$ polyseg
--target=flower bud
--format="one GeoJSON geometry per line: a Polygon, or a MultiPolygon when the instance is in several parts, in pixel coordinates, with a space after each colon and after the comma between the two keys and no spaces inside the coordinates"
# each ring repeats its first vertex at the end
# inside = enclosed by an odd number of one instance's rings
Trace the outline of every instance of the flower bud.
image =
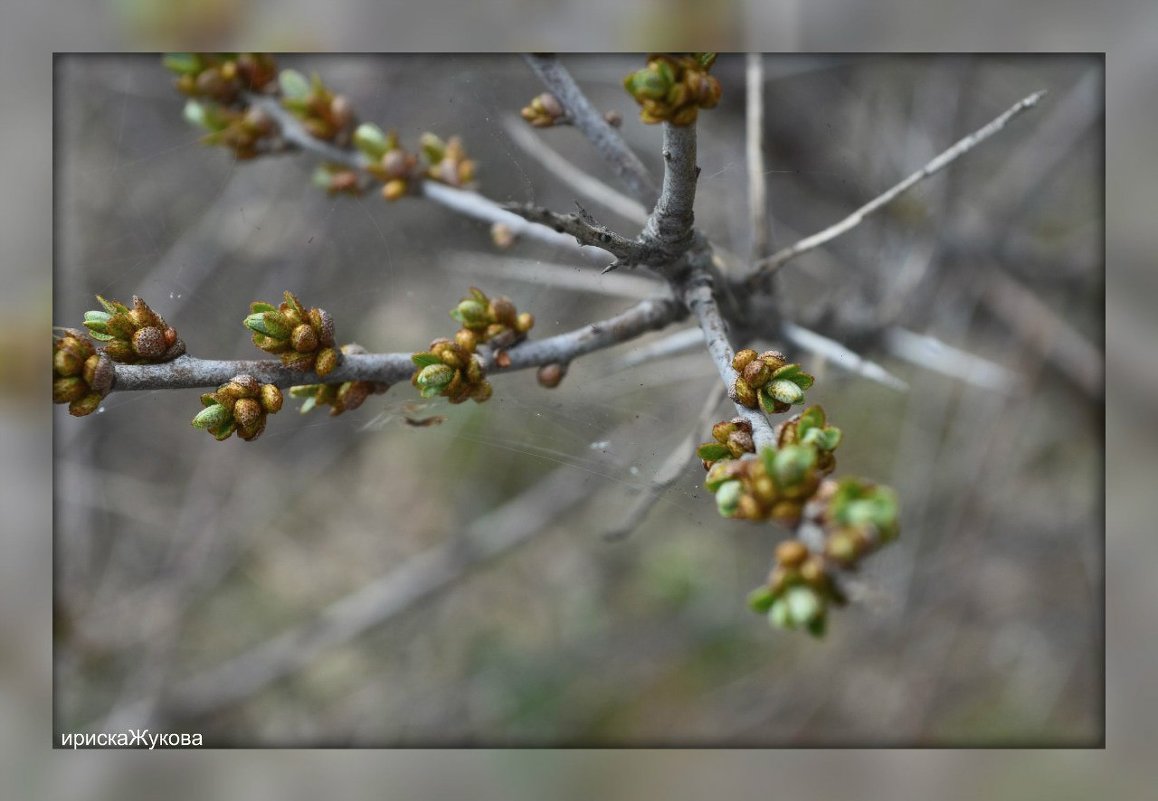
{"type": "Polygon", "coordinates": [[[757,358],[757,353],[751,349],[744,349],[735,353],[732,362],[732,367],[738,372],[742,372],[751,362],[757,358]]]}
{"type": "Polygon", "coordinates": [[[797,568],[809,557],[809,550],[800,540],[790,539],[782,542],[776,547],[775,558],[777,563],[787,568],[797,568]]]}
{"type": "Polygon", "coordinates": [[[278,387],[272,384],[263,384],[260,388],[260,399],[261,405],[267,413],[275,413],[279,411],[283,403],[283,396],[278,387]]]}

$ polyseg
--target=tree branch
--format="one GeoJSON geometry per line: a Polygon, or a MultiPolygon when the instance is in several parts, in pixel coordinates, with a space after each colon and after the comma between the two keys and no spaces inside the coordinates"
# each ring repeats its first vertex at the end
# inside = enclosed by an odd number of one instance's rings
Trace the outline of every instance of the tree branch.
{"type": "Polygon", "coordinates": [[[749,279],[751,285],[755,284],[778,269],[791,259],[827,243],[857,226],[869,215],[883,207],[916,184],[942,170],[958,158],[1004,128],[1009,121],[1022,112],[1036,105],[1045,93],[1044,89],[1024,98],[988,124],[960,140],[900,182],[859,208],[847,217],[827,228],[775,253],[758,264],[756,272],[749,279]]]}
{"type": "MultiPolygon", "coordinates": [[[[280,361],[205,360],[186,355],[166,363],[145,365],[117,364],[113,391],[123,391],[216,387],[243,373],[251,374],[262,382],[284,387],[296,385],[362,380],[391,384],[407,382],[416,370],[409,353],[384,353],[380,354],[347,354],[332,372],[323,377],[282,366],[280,361]]],[[[482,352],[488,373],[497,374],[555,363],[568,363],[583,355],[633,339],[649,331],[659,329],[681,318],[686,310],[673,297],[646,299],[615,316],[566,333],[540,340],[524,342],[504,351],[510,362],[500,368],[495,362],[495,354],[488,349],[482,352]]]]}
{"type": "MultiPolygon", "coordinates": [[[[460,214],[486,223],[507,225],[515,235],[533,239],[577,253],[597,263],[603,263],[607,260],[602,254],[583,249],[570,237],[529,221],[509,211],[477,192],[460,189],[424,178],[419,186],[423,197],[460,214]]],[[[310,135],[293,115],[284,109],[275,98],[259,95],[246,95],[247,101],[267,114],[277,123],[284,141],[298,149],[316,156],[327,162],[365,172],[370,162],[360,151],[338,147],[310,135]]]]}
{"type": "Polygon", "coordinates": [[[694,243],[694,203],[699,169],[696,165],[696,125],[677,126],[664,122],[663,127],[664,133],[663,152],[665,169],[661,193],[640,238],[651,242],[671,259],[681,257],[694,243]]]}
{"type": "Polygon", "coordinates": [[[564,107],[573,124],[595,147],[629,189],[635,198],[646,205],[652,205],[657,193],[654,182],[641,161],[629,147],[619,132],[604,119],[602,114],[593,106],[568,72],[553,55],[526,55],[525,60],[540,80],[564,107]]]}
{"type": "MultiPolygon", "coordinates": [[[[732,387],[738,375],[732,366],[734,351],[728,333],[727,325],[721,314],[712,290],[711,279],[704,273],[698,272],[686,283],[682,295],[685,303],[700,325],[710,355],[725,386],[732,387]]],[[[774,447],[775,438],[771,425],[761,412],[735,403],[736,413],[751,424],[753,437],[757,452],[766,447],[774,447]]]]}
{"type": "Polygon", "coordinates": [[[748,53],[746,64],[746,157],[748,172],[749,221],[751,230],[751,260],[754,264],[766,256],[769,248],[763,139],[764,128],[763,87],[764,82],[763,55],[759,53],[748,53]]]}

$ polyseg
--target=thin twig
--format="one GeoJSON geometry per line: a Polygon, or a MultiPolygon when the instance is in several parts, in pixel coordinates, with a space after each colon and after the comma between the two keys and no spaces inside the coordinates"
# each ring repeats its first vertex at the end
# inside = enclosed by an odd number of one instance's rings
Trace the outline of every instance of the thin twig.
{"type": "Polygon", "coordinates": [[[604,539],[610,541],[620,541],[636,530],[659,500],[665,490],[678,479],[687,464],[696,459],[696,446],[703,436],[701,432],[709,426],[718,406],[725,396],[724,384],[716,384],[710,392],[700,413],[695,427],[671,452],[658,469],[651,484],[642,490],[625,514],[620,522],[604,533],[604,539]]]}
{"type": "Polygon", "coordinates": [[[983,388],[1013,394],[1022,388],[1023,381],[1017,374],[1002,366],[989,360],[952,346],[930,335],[913,332],[898,326],[893,326],[885,332],[884,345],[892,355],[916,365],[983,388]]]}
{"type": "Polygon", "coordinates": [[[564,107],[573,124],[595,147],[629,189],[634,197],[645,205],[651,205],[655,200],[657,193],[654,181],[641,161],[629,147],[618,130],[609,124],[603,116],[590,102],[569,73],[553,55],[528,55],[524,58],[540,80],[564,107]]]}
{"type": "Polygon", "coordinates": [[[860,224],[867,216],[878,210],[921,181],[935,174],[979,144],[1003,129],[1010,120],[1022,112],[1036,105],[1046,91],[1039,91],[1023,99],[986,125],[965,137],[930,161],[896,185],[859,208],[847,217],[833,225],[792,245],[781,250],[759,263],[750,280],[755,283],[801,254],[825,244],[860,224]]]}
{"type": "Polygon", "coordinates": [[[748,172],[749,219],[751,232],[751,263],[757,263],[766,256],[769,246],[764,155],[763,148],[764,119],[763,98],[764,73],[763,68],[763,54],[749,52],[746,63],[746,157],[748,172]]]}
{"type": "MultiPolygon", "coordinates": [[[[408,353],[383,353],[379,354],[347,354],[333,371],[324,377],[282,366],[279,361],[206,360],[184,355],[170,362],[148,365],[117,365],[113,389],[121,391],[215,387],[242,373],[251,374],[263,382],[285,387],[296,385],[361,380],[392,384],[408,381],[416,369],[408,353]]],[[[662,328],[684,315],[683,306],[673,298],[655,298],[642,301],[614,317],[545,339],[524,342],[505,351],[509,361],[503,368],[494,363],[494,354],[488,353],[485,361],[488,372],[501,373],[554,363],[567,363],[585,354],[633,339],[651,330],[662,328]]]]}
{"type": "Polygon", "coordinates": [[[866,378],[900,392],[908,392],[909,386],[906,382],[890,373],[881,366],[863,357],[836,341],[791,322],[786,321],[781,324],[781,329],[785,338],[794,344],[830,361],[838,367],[855,375],[866,378]]]}
{"type": "Polygon", "coordinates": [[[594,276],[590,271],[574,266],[495,254],[460,251],[448,253],[442,261],[443,267],[453,273],[476,280],[480,277],[489,277],[507,281],[519,281],[529,283],[541,288],[546,287],[585,293],[595,293],[619,299],[643,299],[655,295],[659,285],[650,273],[610,273],[594,276]]]}
{"type": "Polygon", "coordinates": [[[505,204],[505,209],[527,220],[552,229],[557,232],[573,236],[580,245],[598,247],[612,254],[617,260],[605,268],[605,272],[619,266],[630,267],[646,264],[662,255],[645,243],[629,239],[611,230],[599,223],[577,202],[578,212],[570,214],[562,214],[529,204],[505,204]]]}

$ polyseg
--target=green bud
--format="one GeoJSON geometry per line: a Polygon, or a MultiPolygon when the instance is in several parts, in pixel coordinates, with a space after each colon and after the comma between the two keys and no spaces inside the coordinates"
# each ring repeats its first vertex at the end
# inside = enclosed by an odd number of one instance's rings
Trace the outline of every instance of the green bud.
{"type": "Polygon", "coordinates": [[[199,128],[210,130],[210,126],[205,106],[197,100],[190,99],[186,101],[183,111],[183,118],[189,123],[199,128]]]}
{"type": "Polygon", "coordinates": [[[794,486],[803,480],[811,469],[815,466],[817,458],[816,451],[810,447],[798,445],[789,445],[773,453],[769,472],[779,487],[786,488],[794,486]]]}
{"type": "Polygon", "coordinates": [[[775,601],[775,597],[770,587],[765,584],[753,590],[747,597],[747,605],[754,611],[758,613],[767,613],[775,601]]]}
{"type": "Polygon", "coordinates": [[[197,54],[189,53],[171,53],[163,56],[163,64],[165,68],[179,75],[197,75],[204,67],[201,57],[197,54]]]}
{"type": "Polygon", "coordinates": [[[292,329],[287,318],[280,312],[276,310],[254,313],[245,318],[244,323],[246,327],[260,334],[279,340],[284,340],[290,337],[292,329]]]}
{"type": "Polygon", "coordinates": [[[809,624],[824,614],[825,608],[823,600],[811,587],[797,585],[788,588],[785,592],[784,599],[788,608],[789,617],[795,627],[809,624]]]}
{"type": "Polygon", "coordinates": [[[766,390],[767,395],[774,400],[787,404],[794,404],[802,402],[804,398],[804,392],[797,384],[790,380],[778,379],[774,379],[767,385],[766,390]]]}
{"type": "Polygon", "coordinates": [[[353,144],[368,157],[373,160],[378,160],[391,148],[386,136],[379,126],[367,122],[359,125],[355,130],[353,136],[353,144]]]}
{"type": "Polygon", "coordinates": [[[714,442],[701,444],[696,452],[699,458],[706,461],[715,461],[729,457],[731,455],[727,446],[714,442]]]}
{"type": "Polygon", "coordinates": [[[743,485],[741,481],[733,480],[721,483],[715,492],[718,511],[723,517],[730,517],[734,515],[739,505],[743,492],[743,485]]]}
{"type": "Polygon", "coordinates": [[[793,627],[787,603],[784,598],[779,598],[771,604],[768,610],[768,619],[771,626],[785,630],[793,627]]]}
{"type": "Polygon", "coordinates": [[[432,397],[438,394],[454,379],[456,371],[448,366],[440,363],[424,367],[419,373],[416,382],[422,396],[426,398],[432,397]]]}
{"type": "Polygon", "coordinates": [[[232,414],[229,408],[220,404],[216,404],[205,408],[194,417],[192,421],[193,426],[200,429],[215,428],[225,425],[232,421],[232,414]]]}
{"type": "Polygon", "coordinates": [[[776,380],[783,380],[792,382],[802,390],[807,390],[814,384],[814,377],[804,371],[797,364],[788,364],[774,371],[772,378],[776,380]]]}
{"type": "Polygon", "coordinates": [[[301,73],[291,69],[285,69],[279,73],[279,86],[284,97],[288,100],[303,101],[310,95],[310,83],[301,73]]]}
{"type": "Polygon", "coordinates": [[[450,316],[465,326],[472,327],[483,326],[487,324],[487,310],[485,306],[474,299],[467,299],[460,302],[456,308],[450,312],[450,316]]]}

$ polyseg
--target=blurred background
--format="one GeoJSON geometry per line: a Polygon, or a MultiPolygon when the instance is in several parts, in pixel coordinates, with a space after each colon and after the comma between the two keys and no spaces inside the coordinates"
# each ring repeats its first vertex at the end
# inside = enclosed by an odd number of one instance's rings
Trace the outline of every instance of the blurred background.
{"type": "MultiPolygon", "coordinates": [[[[907,394],[846,374],[784,342],[821,379],[811,395],[846,432],[838,469],[893,484],[902,499],[903,540],[873,560],[858,582],[859,604],[835,614],[826,642],[772,631],[743,601],[766,574],[779,530],[719,519],[693,460],[628,540],[604,540],[688,431],[707,439],[700,409],[718,377],[703,351],[628,367],[632,352],[668,333],[577,361],[558,391],[541,390],[530,373],[496,378],[493,403],[449,408],[400,386],[339,418],[295,415],[292,401],[257,443],[216,442],[188,425],[200,390],[111,394],[93,418],[56,417],[55,659],[57,732],[150,725],[156,730],[200,731],[211,746],[586,745],[1097,745],[1102,735],[1102,71],[1099,57],[768,57],[765,61],[767,177],[772,240],[781,247],[840,218],[1037,88],[1051,91],[1040,108],[828,249],[785,267],[779,284],[790,318],[862,349],[912,386],[907,394]],[[959,356],[930,352],[946,375],[895,359],[897,325],[990,360],[980,368],[959,356]],[[435,413],[448,419],[432,429],[406,423],[435,413]]],[[[94,296],[147,298],[200,357],[259,357],[239,323],[251,298],[277,298],[284,287],[335,315],[340,336],[376,351],[415,350],[455,327],[446,314],[471,283],[535,313],[539,338],[608,316],[654,288],[533,242],[498,253],[486,227],[422,200],[328,197],[310,184],[310,157],[273,157],[247,163],[199,145],[155,56],[59,56],[57,61],[55,321],[76,324],[94,296]]],[[[569,209],[577,196],[513,140],[506,124],[539,86],[520,58],[504,56],[286,57],[280,61],[345,92],[361,115],[415,143],[421,131],[463,134],[485,195],[569,209]]],[[[715,69],[727,97],[701,124],[699,227],[729,253],[748,253],[742,56],[724,56],[715,69]]],[[[623,113],[625,134],[658,176],[660,129],[641,125],[619,84],[638,56],[566,59],[598,107],[623,113]]],[[[577,131],[561,128],[537,137],[592,176],[615,180],[577,131]]],[[[612,227],[633,229],[586,197],[581,200],[612,227]]]]}
{"type": "MultiPolygon", "coordinates": [[[[1028,798],[1143,797],[1154,776],[1145,736],[1151,719],[1146,690],[1155,641],[1150,612],[1157,598],[1147,569],[1157,555],[1149,532],[1155,429],[1148,419],[1158,387],[1148,300],[1154,290],[1153,271],[1145,267],[1153,236],[1148,202],[1158,178],[1146,150],[1155,121],[1152,31],[1155,15],[1149,4],[1124,2],[1109,8],[1069,4],[979,2],[961,11],[896,1],[876,6],[872,15],[834,3],[711,4],[711,22],[663,4],[617,4],[619,25],[598,6],[563,3],[534,11],[495,4],[474,9],[467,39],[443,21],[467,12],[427,3],[419,13],[393,5],[334,8],[281,7],[258,3],[191,4],[204,14],[225,7],[226,23],[200,40],[197,25],[158,27],[148,21],[165,3],[78,4],[54,1],[37,6],[43,13],[5,12],[0,83],[21,114],[9,115],[5,128],[6,214],[0,216],[6,251],[6,291],[0,298],[7,320],[21,330],[42,330],[53,321],[49,289],[52,234],[51,143],[53,52],[188,47],[366,49],[574,49],[611,37],[623,48],[658,48],[641,33],[665,30],[665,48],[945,51],[1004,50],[1108,52],[1106,176],[1107,245],[1106,294],[1106,488],[1107,750],[1100,752],[837,752],[490,752],[485,750],[360,754],[352,752],[44,753],[51,741],[51,557],[48,521],[52,518],[50,412],[40,390],[2,395],[6,469],[0,485],[7,529],[2,542],[0,700],[0,771],[21,797],[139,797],[163,788],[175,798],[241,792],[252,798],[302,798],[325,792],[471,793],[472,797],[537,797],[572,787],[580,795],[695,797],[724,788],[741,797],[765,796],[769,791],[878,798],[971,797],[1028,798]]],[[[6,347],[2,352],[6,388],[37,375],[36,360],[6,347]]]]}

